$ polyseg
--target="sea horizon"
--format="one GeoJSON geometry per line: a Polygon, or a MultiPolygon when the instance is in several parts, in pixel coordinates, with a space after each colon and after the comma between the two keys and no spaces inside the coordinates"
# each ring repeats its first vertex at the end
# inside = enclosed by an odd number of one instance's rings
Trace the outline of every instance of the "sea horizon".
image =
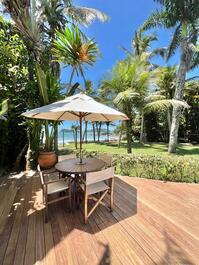
{"type": "MultiPolygon", "coordinates": [[[[59,130],[58,135],[58,144],[63,144],[63,139],[64,141],[64,143],[74,142],[74,140],[73,131],[68,129],[67,128],[64,132],[64,140],[63,137],[63,131],[61,130],[59,130]]],[[[94,140],[93,137],[93,133],[90,129],[87,133],[87,140],[88,142],[92,142],[94,140]]],[[[100,135],[100,141],[106,141],[107,139],[107,134],[103,131],[100,135]]],[[[111,131],[110,130],[109,136],[109,140],[115,139],[118,137],[111,131]]],[[[78,142],[80,136],[78,131],[77,136],[78,142]]],[[[95,133],[95,138],[97,141],[97,133],[95,133]]]]}

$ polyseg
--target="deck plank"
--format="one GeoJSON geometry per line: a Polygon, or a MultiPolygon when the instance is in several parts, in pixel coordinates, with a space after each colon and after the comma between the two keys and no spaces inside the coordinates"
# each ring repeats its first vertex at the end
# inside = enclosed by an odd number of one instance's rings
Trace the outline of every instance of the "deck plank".
{"type": "Polygon", "coordinates": [[[27,215],[28,212],[30,208],[30,203],[32,196],[32,178],[31,178],[27,180],[28,181],[24,184],[25,188],[25,196],[21,196],[23,197],[20,199],[24,200],[24,204],[25,203],[22,215],[20,227],[19,235],[17,243],[15,255],[13,265],[20,265],[24,263],[25,252],[27,240],[28,230],[28,223],[29,219],[27,215]]]}
{"type": "MultiPolygon", "coordinates": [[[[199,185],[173,183],[126,177],[116,177],[114,192],[114,210],[111,214],[104,206],[100,205],[90,217],[87,225],[83,225],[83,218],[82,209],[71,213],[67,212],[65,202],[57,202],[49,207],[49,222],[44,224],[44,207],[42,201],[42,194],[39,179],[36,175],[28,179],[24,177],[1,182],[0,191],[0,198],[2,199],[0,221],[2,225],[0,229],[0,264],[9,265],[37,264],[58,265],[70,265],[125,264],[146,265],[159,264],[182,264],[197,265],[199,258],[199,231],[198,227],[199,219],[199,208],[198,199],[199,185]]],[[[108,196],[103,202],[109,203],[108,196]]]]}

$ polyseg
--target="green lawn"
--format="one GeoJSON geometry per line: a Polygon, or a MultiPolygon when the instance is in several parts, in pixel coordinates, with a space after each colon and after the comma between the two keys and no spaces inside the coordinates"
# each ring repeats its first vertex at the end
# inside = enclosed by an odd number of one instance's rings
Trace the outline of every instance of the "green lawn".
{"type": "MultiPolygon", "coordinates": [[[[132,150],[133,154],[137,154],[139,155],[144,154],[155,155],[164,155],[168,156],[169,155],[167,151],[167,145],[165,144],[159,143],[141,144],[137,142],[136,141],[133,145],[132,150]]],[[[126,154],[126,143],[122,143],[121,147],[119,149],[117,143],[84,143],[83,145],[83,149],[85,149],[88,151],[95,151],[107,153],[118,154],[126,154]]],[[[178,155],[182,155],[198,157],[199,159],[199,146],[193,146],[181,145],[181,143],[178,147],[177,152],[178,155]]],[[[74,149],[74,143],[69,143],[71,144],[66,145],[67,149],[74,149]]]]}

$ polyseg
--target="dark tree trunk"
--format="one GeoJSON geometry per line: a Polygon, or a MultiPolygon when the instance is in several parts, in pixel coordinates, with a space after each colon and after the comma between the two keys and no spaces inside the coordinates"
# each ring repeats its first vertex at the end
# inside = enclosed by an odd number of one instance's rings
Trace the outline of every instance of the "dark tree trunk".
{"type": "Polygon", "coordinates": [[[57,152],[58,150],[58,126],[57,122],[55,122],[54,127],[54,151],[57,152]]]}
{"type": "Polygon", "coordinates": [[[75,132],[75,147],[77,150],[77,133],[78,131],[76,127],[75,132]]]}
{"type": "Polygon", "coordinates": [[[129,120],[126,121],[126,126],[127,142],[127,153],[132,153],[132,118],[129,117],[129,120]]]}
{"type": "Polygon", "coordinates": [[[100,142],[101,128],[102,122],[96,122],[97,136],[97,141],[100,142]]]}
{"type": "Polygon", "coordinates": [[[25,153],[28,147],[28,144],[25,144],[25,145],[20,152],[17,157],[14,164],[14,170],[19,170],[20,168],[21,161],[24,156],[25,153]]]}
{"type": "Polygon", "coordinates": [[[63,146],[64,148],[65,142],[65,131],[63,129],[62,134],[63,146]]]}
{"type": "Polygon", "coordinates": [[[95,135],[95,122],[92,122],[93,134],[93,141],[96,142],[95,135]]]}
{"type": "Polygon", "coordinates": [[[84,140],[86,144],[88,141],[87,136],[88,122],[89,121],[85,121],[85,128],[83,136],[83,142],[84,140]]]}
{"type": "Polygon", "coordinates": [[[140,143],[143,143],[145,141],[144,136],[144,114],[142,111],[141,118],[141,125],[140,138],[140,143]]]}
{"type": "Polygon", "coordinates": [[[110,122],[106,122],[107,128],[107,142],[109,142],[109,137],[110,133],[109,132],[109,128],[110,122]]]}

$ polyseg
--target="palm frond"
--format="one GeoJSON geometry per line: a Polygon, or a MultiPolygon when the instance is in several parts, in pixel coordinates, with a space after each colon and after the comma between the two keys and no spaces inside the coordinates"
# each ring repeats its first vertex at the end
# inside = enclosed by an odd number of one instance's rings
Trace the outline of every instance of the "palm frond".
{"type": "Polygon", "coordinates": [[[40,32],[38,26],[36,19],[34,5],[31,6],[31,1],[11,0],[2,0],[2,4],[4,5],[5,9],[6,12],[10,14],[11,17],[15,23],[15,25],[19,32],[20,33],[24,34],[24,36],[28,39],[30,39],[36,46],[39,41],[40,32]]]}
{"type": "Polygon", "coordinates": [[[149,103],[145,105],[144,110],[144,112],[152,112],[165,111],[169,109],[170,107],[174,107],[189,108],[189,105],[184,101],[177,100],[173,99],[172,100],[164,99],[162,100],[157,100],[149,103]]]}
{"type": "Polygon", "coordinates": [[[67,15],[76,21],[80,24],[87,26],[94,22],[97,19],[103,22],[107,21],[110,18],[106,14],[96,9],[84,7],[80,7],[73,6],[65,8],[65,11],[67,15]]]}
{"type": "Polygon", "coordinates": [[[136,99],[139,98],[140,94],[136,92],[134,92],[130,89],[127,90],[122,92],[121,92],[115,97],[114,102],[117,105],[123,105],[123,103],[131,101],[136,99]]]}
{"type": "Polygon", "coordinates": [[[167,27],[168,24],[167,13],[165,10],[156,10],[156,11],[152,13],[144,23],[142,27],[143,32],[144,31],[148,30],[152,28],[161,27],[167,27]]]}
{"type": "Polygon", "coordinates": [[[147,104],[152,102],[160,100],[164,100],[165,98],[165,96],[158,94],[152,94],[154,95],[150,95],[144,98],[144,102],[147,104]]]}
{"type": "Polygon", "coordinates": [[[153,57],[157,55],[159,55],[163,58],[165,58],[167,50],[167,48],[161,47],[163,48],[158,48],[154,49],[151,53],[151,57],[153,57]]]}
{"type": "Polygon", "coordinates": [[[49,103],[48,91],[46,79],[46,75],[39,64],[37,62],[36,65],[36,74],[39,86],[39,90],[43,100],[43,102],[45,105],[49,103]]]}
{"type": "Polygon", "coordinates": [[[189,66],[189,71],[190,71],[199,66],[199,52],[195,52],[197,53],[194,53],[191,63],[190,68],[189,66]]]}
{"type": "MultiPolygon", "coordinates": [[[[8,108],[8,99],[4,100],[0,105],[0,115],[2,118],[2,114],[3,115],[7,112],[8,108]]],[[[4,119],[3,117],[2,119],[4,119]]]]}
{"type": "Polygon", "coordinates": [[[93,39],[84,39],[81,34],[80,30],[77,27],[67,28],[64,30],[56,32],[57,37],[53,44],[52,51],[54,59],[53,60],[57,62],[61,62],[68,66],[72,66],[72,72],[70,80],[70,85],[74,74],[75,72],[77,76],[81,75],[85,81],[84,72],[84,67],[89,66],[93,66],[96,61],[99,54],[99,51],[97,46],[93,39]]]}
{"type": "Polygon", "coordinates": [[[189,82],[197,80],[198,81],[199,80],[199,76],[195,76],[191,77],[185,80],[186,83],[190,83],[189,82]]]}
{"type": "Polygon", "coordinates": [[[167,49],[166,58],[166,60],[168,60],[172,57],[171,56],[175,54],[176,50],[179,46],[181,38],[181,25],[178,25],[176,28],[172,38],[172,40],[169,45],[167,49]]]}

